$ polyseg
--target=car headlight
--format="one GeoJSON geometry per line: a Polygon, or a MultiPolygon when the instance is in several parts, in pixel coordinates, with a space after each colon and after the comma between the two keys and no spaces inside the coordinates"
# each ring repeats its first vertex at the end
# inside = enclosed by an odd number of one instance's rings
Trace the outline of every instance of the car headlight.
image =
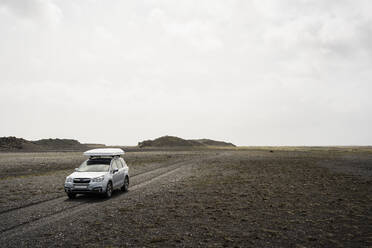
{"type": "Polygon", "coordinates": [[[67,183],[72,182],[73,182],[73,179],[71,177],[67,177],[66,180],[67,183]]]}
{"type": "Polygon", "coordinates": [[[92,181],[93,182],[102,182],[104,180],[104,176],[100,176],[100,177],[93,178],[92,181]]]}

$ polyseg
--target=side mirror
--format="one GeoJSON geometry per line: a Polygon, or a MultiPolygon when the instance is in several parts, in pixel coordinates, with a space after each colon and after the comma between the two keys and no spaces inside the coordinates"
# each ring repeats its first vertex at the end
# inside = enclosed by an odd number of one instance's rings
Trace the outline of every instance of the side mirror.
{"type": "Polygon", "coordinates": [[[112,173],[114,174],[118,172],[118,169],[114,169],[112,173]]]}
{"type": "Polygon", "coordinates": [[[78,168],[75,168],[74,170],[75,172],[78,171],[78,168]]]}

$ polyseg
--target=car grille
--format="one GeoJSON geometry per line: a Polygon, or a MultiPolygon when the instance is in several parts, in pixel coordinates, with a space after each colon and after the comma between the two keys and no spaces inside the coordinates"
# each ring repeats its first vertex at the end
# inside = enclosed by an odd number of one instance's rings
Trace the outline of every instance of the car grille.
{"type": "Polygon", "coordinates": [[[89,178],[76,178],[72,181],[76,184],[87,184],[89,183],[91,179],[89,178]]]}

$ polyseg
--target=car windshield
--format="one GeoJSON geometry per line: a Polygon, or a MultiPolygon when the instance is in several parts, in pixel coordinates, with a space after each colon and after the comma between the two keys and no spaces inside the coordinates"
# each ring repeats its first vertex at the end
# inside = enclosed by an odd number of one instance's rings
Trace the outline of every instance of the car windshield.
{"type": "Polygon", "coordinates": [[[90,158],[81,164],[77,171],[80,172],[105,172],[109,171],[111,160],[111,158],[90,158]]]}

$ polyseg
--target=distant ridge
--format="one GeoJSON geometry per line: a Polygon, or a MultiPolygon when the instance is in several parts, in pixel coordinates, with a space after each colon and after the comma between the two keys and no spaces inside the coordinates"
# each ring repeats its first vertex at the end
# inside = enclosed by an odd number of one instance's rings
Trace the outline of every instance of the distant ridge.
{"type": "Polygon", "coordinates": [[[217,141],[209,139],[200,139],[196,140],[192,140],[208,146],[223,146],[236,147],[236,145],[234,145],[234,144],[222,141],[217,141]]]}
{"type": "Polygon", "coordinates": [[[92,149],[97,148],[102,148],[107,146],[104,144],[89,143],[83,143],[83,145],[84,145],[88,148],[92,149]]]}
{"type": "Polygon", "coordinates": [[[0,137],[0,151],[22,151],[27,152],[50,151],[80,151],[88,149],[85,145],[76,140],[70,139],[43,139],[35,141],[29,141],[22,138],[12,137],[0,137]]]}
{"type": "Polygon", "coordinates": [[[235,147],[235,145],[234,144],[221,141],[217,141],[209,139],[205,139],[187,140],[177,137],[173,136],[163,136],[153,140],[146,140],[138,143],[139,148],[148,147],[195,147],[212,146],[231,147],[235,147]]]}

